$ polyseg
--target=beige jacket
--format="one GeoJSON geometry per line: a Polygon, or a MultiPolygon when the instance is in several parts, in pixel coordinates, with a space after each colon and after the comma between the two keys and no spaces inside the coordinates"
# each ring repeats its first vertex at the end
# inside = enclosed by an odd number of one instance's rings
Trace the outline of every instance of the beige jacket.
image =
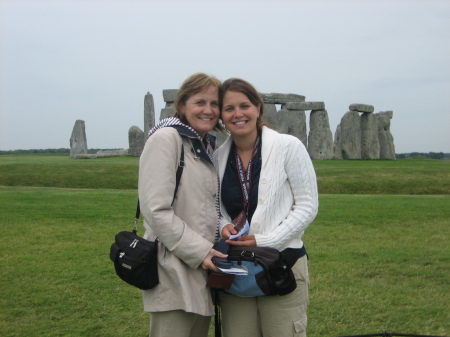
{"type": "Polygon", "coordinates": [[[215,204],[218,191],[217,175],[212,163],[198,156],[202,152],[206,155],[199,140],[195,138],[181,137],[176,129],[169,126],[156,131],[147,141],[140,159],[139,170],[139,193],[140,205],[146,231],[144,237],[152,240],[158,237],[160,241],[158,252],[158,270],[160,283],[154,288],[143,292],[144,311],[155,312],[174,310],[182,310],[206,316],[212,316],[214,312],[209,288],[206,287],[207,271],[201,268],[201,264],[213,246],[218,220],[215,204]],[[180,158],[182,143],[184,147],[185,164],[176,198],[171,207],[175,187],[176,171],[180,158]],[[191,144],[195,146],[195,156],[191,144]]]}

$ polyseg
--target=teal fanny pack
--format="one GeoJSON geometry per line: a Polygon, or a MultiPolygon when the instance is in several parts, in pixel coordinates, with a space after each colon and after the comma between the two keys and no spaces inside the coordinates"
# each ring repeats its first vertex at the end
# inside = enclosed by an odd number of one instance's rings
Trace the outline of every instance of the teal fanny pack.
{"type": "Polygon", "coordinates": [[[306,254],[305,248],[299,249],[287,249],[280,253],[277,249],[266,247],[239,247],[230,245],[228,252],[228,260],[236,267],[246,269],[248,273],[247,275],[236,275],[230,288],[225,289],[226,292],[237,296],[247,297],[252,296],[285,295],[290,293],[296,289],[296,282],[291,268],[299,258],[306,254]]]}

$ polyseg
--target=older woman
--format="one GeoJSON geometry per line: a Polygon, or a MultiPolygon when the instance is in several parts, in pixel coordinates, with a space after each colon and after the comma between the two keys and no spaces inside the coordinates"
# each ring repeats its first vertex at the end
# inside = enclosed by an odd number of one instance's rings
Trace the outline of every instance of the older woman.
{"type": "Polygon", "coordinates": [[[143,292],[144,310],[151,313],[150,336],[155,337],[175,336],[180,337],[190,337],[207,336],[211,317],[214,313],[210,292],[205,286],[208,269],[217,270],[211,259],[214,256],[223,257],[227,256],[212,249],[217,228],[218,214],[216,207],[216,199],[218,191],[218,178],[210,157],[215,145],[215,138],[207,133],[218,127],[219,114],[218,91],[221,82],[214,77],[200,73],[190,76],[182,85],[175,100],[176,116],[164,120],[151,131],[140,159],[139,172],[139,197],[146,230],[144,237],[153,240],[159,238],[158,254],[158,270],[160,283],[152,289],[143,292]],[[176,171],[180,161],[182,145],[184,149],[184,168],[175,199],[176,171]]]}
{"type": "MultiPolygon", "coordinates": [[[[243,297],[230,294],[225,291],[220,293],[220,301],[224,334],[228,337],[241,336],[251,337],[272,336],[306,336],[309,277],[306,252],[302,239],[303,232],[314,219],[318,210],[318,198],[316,178],[313,166],[305,147],[297,138],[289,135],[283,135],[263,125],[261,118],[263,114],[264,104],[259,94],[251,84],[241,79],[234,78],[226,81],[222,84],[219,94],[222,121],[232,135],[214,154],[214,163],[219,174],[221,189],[220,193],[221,209],[220,229],[222,237],[227,240],[236,231],[231,221],[244,211],[251,228],[247,235],[225,242],[237,246],[255,246],[272,247],[282,251],[289,248],[289,253],[294,255],[295,263],[292,268],[298,286],[294,291],[286,295],[243,297]]],[[[240,282],[236,276],[235,282],[240,282]]]]}

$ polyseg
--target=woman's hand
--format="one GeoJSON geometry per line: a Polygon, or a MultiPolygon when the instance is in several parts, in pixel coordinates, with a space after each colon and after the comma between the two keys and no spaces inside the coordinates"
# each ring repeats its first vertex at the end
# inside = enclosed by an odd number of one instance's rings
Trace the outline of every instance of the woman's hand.
{"type": "Polygon", "coordinates": [[[255,236],[253,235],[248,235],[244,236],[241,236],[235,239],[231,240],[226,240],[226,243],[236,246],[257,246],[255,236]]]}
{"type": "Polygon", "coordinates": [[[226,240],[232,235],[234,235],[238,233],[232,224],[227,224],[222,230],[222,238],[226,240]]]}
{"type": "Polygon", "coordinates": [[[209,253],[205,259],[203,261],[201,265],[203,269],[210,269],[214,271],[219,271],[219,270],[215,265],[212,260],[212,258],[216,256],[222,258],[226,258],[228,255],[222,253],[214,249],[211,249],[209,253]]]}

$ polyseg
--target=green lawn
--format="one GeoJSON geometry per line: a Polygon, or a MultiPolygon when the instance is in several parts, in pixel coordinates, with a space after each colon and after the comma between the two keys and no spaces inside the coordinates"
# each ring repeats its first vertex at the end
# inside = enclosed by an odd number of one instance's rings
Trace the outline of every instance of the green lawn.
{"type": "MultiPolygon", "coordinates": [[[[368,161],[358,160],[354,161],[346,160],[313,160],[317,175],[320,194],[413,194],[422,195],[450,193],[450,161],[419,159],[404,159],[394,161],[376,160],[368,161]]],[[[0,155],[0,186],[27,186],[77,188],[136,189],[138,178],[138,157],[118,157],[74,160],[67,155],[33,154],[21,154],[19,155],[0,155]]]]}
{"type": "MultiPolygon", "coordinates": [[[[449,287],[450,170],[450,162],[431,160],[399,160],[395,161],[314,161],[321,191],[319,215],[307,231],[304,240],[309,253],[311,284],[308,337],[344,336],[380,333],[384,330],[397,333],[448,336],[450,332],[449,287]]],[[[50,155],[0,155],[0,226],[2,241],[0,256],[2,294],[0,298],[0,336],[148,336],[149,315],[143,312],[140,291],[126,284],[116,276],[108,254],[110,245],[117,231],[132,228],[137,196],[136,192],[138,159],[129,157],[88,160],[74,160],[66,156],[50,155]]]]}

